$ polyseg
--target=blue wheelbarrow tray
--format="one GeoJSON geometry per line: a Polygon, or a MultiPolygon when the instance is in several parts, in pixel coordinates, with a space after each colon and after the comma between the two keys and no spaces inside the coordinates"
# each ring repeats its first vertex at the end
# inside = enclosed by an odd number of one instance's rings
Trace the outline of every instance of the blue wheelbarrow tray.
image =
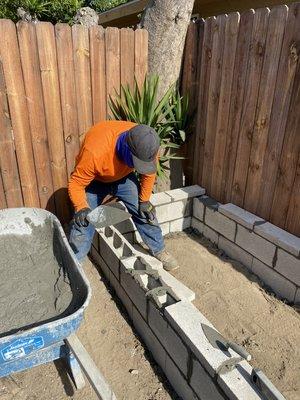
{"type": "MultiPolygon", "coordinates": [[[[81,377],[80,368],[65,339],[77,330],[83,318],[84,311],[88,304],[91,296],[90,286],[70,246],[60,223],[52,213],[41,209],[33,208],[13,208],[0,211],[0,240],[5,240],[10,235],[15,235],[17,241],[20,237],[20,246],[26,246],[25,235],[31,235],[36,226],[43,230],[48,230],[47,235],[52,238],[51,246],[54,246],[53,251],[54,257],[58,257],[70,284],[72,293],[71,301],[68,307],[59,314],[45,320],[33,321],[26,326],[15,327],[6,333],[1,331],[1,320],[0,324],[0,377],[4,376],[61,358],[65,358],[70,366],[75,384],[80,387],[81,377]]],[[[14,265],[7,265],[7,268],[14,268],[14,265]]],[[[21,276],[14,279],[22,279],[21,276]]]]}

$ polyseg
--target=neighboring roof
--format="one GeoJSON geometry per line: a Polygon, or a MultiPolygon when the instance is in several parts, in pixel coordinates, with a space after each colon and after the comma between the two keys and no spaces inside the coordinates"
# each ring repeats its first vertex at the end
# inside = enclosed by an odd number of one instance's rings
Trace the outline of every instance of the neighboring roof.
{"type": "MultiPolygon", "coordinates": [[[[205,17],[227,13],[234,11],[243,11],[252,8],[258,8],[268,6],[270,7],[276,5],[284,3],[287,4],[294,2],[291,0],[242,0],[195,0],[195,3],[193,13],[199,15],[199,17],[205,17]]],[[[144,9],[148,3],[149,0],[133,0],[127,3],[100,14],[99,15],[99,24],[106,26],[126,27],[136,25],[139,21],[139,15],[144,9]]]]}

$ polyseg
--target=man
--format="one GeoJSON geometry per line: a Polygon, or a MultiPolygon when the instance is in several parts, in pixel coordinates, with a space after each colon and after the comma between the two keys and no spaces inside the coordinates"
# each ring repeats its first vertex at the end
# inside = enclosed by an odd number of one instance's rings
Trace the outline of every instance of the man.
{"type": "Polygon", "coordinates": [[[150,202],[151,195],[156,176],[157,160],[159,145],[159,139],[155,130],[145,125],[139,125],[126,121],[105,121],[99,123],[90,129],[85,138],[79,154],[77,157],[75,169],[71,176],[68,189],[70,197],[75,209],[75,213],[70,232],[70,244],[81,263],[90,249],[95,230],[93,226],[86,220],[88,213],[102,203],[106,195],[112,195],[123,201],[130,213],[140,235],[152,254],[163,263],[165,269],[170,271],[178,267],[176,260],[165,250],[164,242],[161,229],[157,221],[154,208],[150,202]],[[134,171],[140,173],[140,180],[138,180],[134,171]]]}

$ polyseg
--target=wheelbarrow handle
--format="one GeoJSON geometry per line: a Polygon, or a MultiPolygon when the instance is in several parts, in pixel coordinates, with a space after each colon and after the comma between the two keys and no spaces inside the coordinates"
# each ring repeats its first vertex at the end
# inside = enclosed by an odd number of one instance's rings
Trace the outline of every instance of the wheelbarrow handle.
{"type": "Polygon", "coordinates": [[[83,371],[94,390],[100,400],[117,400],[116,396],[108,384],[103,376],[100,372],[92,359],[78,338],[75,334],[71,334],[65,341],[75,357],[83,371]]]}

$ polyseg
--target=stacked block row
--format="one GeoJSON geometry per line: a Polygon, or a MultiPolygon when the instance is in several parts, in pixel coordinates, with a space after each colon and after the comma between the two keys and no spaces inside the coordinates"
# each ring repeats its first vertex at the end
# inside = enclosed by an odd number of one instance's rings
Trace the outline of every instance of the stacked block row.
{"type": "Polygon", "coordinates": [[[261,218],[231,203],[223,205],[205,195],[193,200],[193,210],[192,227],[208,238],[233,259],[238,260],[257,276],[280,297],[286,299],[291,303],[300,304],[300,238],[297,237],[265,221],[261,218]]]}
{"type": "Polygon", "coordinates": [[[251,380],[252,367],[245,361],[239,362],[238,367],[224,374],[219,374],[219,368],[238,356],[232,349],[225,352],[215,348],[210,344],[201,327],[202,323],[212,326],[209,322],[191,302],[196,297],[192,291],[163,269],[159,261],[136,250],[116,228],[111,227],[98,232],[94,240],[91,252],[91,256],[100,268],[124,306],[135,328],[158,364],[162,369],[171,384],[180,397],[185,400],[256,399],[262,399],[251,380]]]}

